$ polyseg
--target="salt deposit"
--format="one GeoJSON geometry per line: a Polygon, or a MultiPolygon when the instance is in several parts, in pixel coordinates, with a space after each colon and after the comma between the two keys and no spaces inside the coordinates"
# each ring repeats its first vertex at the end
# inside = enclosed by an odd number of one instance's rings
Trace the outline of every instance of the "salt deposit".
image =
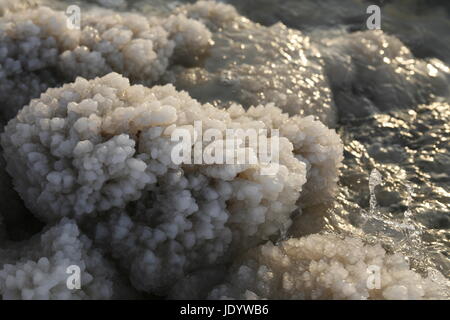
{"type": "Polygon", "coordinates": [[[333,235],[312,235],[299,239],[290,239],[276,246],[269,243],[251,251],[241,262],[235,264],[226,283],[218,286],[211,291],[208,298],[263,299],[396,299],[402,300],[413,299],[437,299],[446,297],[442,287],[429,278],[424,278],[410,270],[405,258],[399,254],[388,255],[380,245],[374,246],[365,246],[360,240],[349,238],[341,239],[333,235]]]}
{"type": "Polygon", "coordinates": [[[50,228],[41,234],[30,239],[27,243],[19,245],[13,245],[5,249],[0,249],[0,292],[3,299],[107,299],[112,298],[114,270],[96,249],[92,248],[90,239],[81,234],[76,224],[71,220],[63,219],[59,224],[50,228]],[[69,290],[66,284],[68,279],[67,268],[73,265],[80,267],[82,290],[69,290]]]}
{"type": "MultiPolygon", "coordinates": [[[[65,0],[0,1],[0,115],[1,133],[0,192],[5,200],[0,211],[0,297],[4,299],[103,299],[157,296],[171,298],[316,299],[443,299],[450,297],[448,247],[448,180],[449,95],[448,14],[432,6],[423,10],[411,7],[421,1],[384,3],[382,31],[365,28],[366,0],[326,1],[295,0],[203,1],[135,1],[113,0],[80,1],[81,29],[68,27],[65,0]],[[179,164],[171,161],[176,142],[170,140],[173,131],[180,128],[196,134],[194,121],[202,121],[202,133],[209,129],[259,129],[280,130],[279,169],[274,176],[261,174],[264,164],[179,164]],[[78,266],[82,275],[80,291],[67,288],[67,268],[78,266]],[[380,176],[376,186],[367,181],[375,167],[380,176]]],[[[252,145],[245,146],[250,154],[258,154],[252,145]]]]}
{"type": "Polygon", "coordinates": [[[64,11],[56,11],[44,6],[6,14],[0,18],[0,95],[5,102],[2,106],[0,118],[4,121],[10,118],[31,98],[36,97],[46,89],[74,79],[77,75],[89,78],[103,75],[115,70],[135,81],[151,84],[158,80],[169,65],[173,56],[180,61],[182,56],[187,55],[192,59],[202,54],[209,45],[210,33],[204,26],[181,15],[172,16],[165,19],[155,17],[148,19],[138,14],[125,13],[118,15],[104,9],[93,9],[83,13],[80,29],[72,28],[67,24],[67,17],[64,11]]]}
{"type": "Polygon", "coordinates": [[[342,155],[342,146],[336,134],[311,117],[288,116],[272,105],[250,108],[247,112],[237,104],[224,111],[207,104],[202,105],[183,92],[178,92],[170,85],[149,89],[140,85],[130,86],[128,80],[113,72],[104,77],[88,81],[80,77],[72,84],[65,84],[62,88],[50,89],[21,110],[17,116],[9,122],[2,137],[2,145],[14,185],[30,210],[44,221],[57,221],[63,217],[75,218],[81,224],[94,225],[88,221],[95,220],[96,227],[91,232],[96,242],[130,269],[130,276],[135,287],[155,293],[164,294],[171,285],[186,272],[215,263],[228,254],[245,249],[289,227],[291,214],[295,209],[332,196],[342,155]],[[275,176],[262,176],[256,165],[175,165],[171,160],[172,149],[176,144],[170,140],[170,131],[178,127],[192,126],[194,120],[203,120],[203,128],[263,127],[280,129],[280,167],[275,176]],[[320,198],[310,194],[320,192],[320,198]]]}

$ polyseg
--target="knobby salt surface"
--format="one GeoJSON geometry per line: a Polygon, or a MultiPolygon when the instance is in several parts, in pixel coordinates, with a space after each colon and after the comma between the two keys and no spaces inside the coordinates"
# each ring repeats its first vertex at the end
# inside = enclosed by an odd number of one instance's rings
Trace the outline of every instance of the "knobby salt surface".
{"type": "Polygon", "coordinates": [[[401,2],[386,4],[383,31],[368,31],[356,13],[365,12],[364,1],[327,1],[320,9],[314,1],[229,1],[237,7],[205,0],[186,5],[163,1],[112,1],[81,2],[81,30],[67,28],[64,1],[42,0],[32,7],[18,1],[0,1],[0,121],[5,127],[1,142],[8,173],[2,167],[0,187],[9,207],[0,212],[0,295],[5,299],[87,299],[134,298],[144,293],[172,298],[423,299],[448,297],[449,251],[448,235],[449,221],[449,91],[448,16],[430,7],[419,16],[401,2]],[[172,128],[192,125],[193,120],[202,120],[207,127],[279,128],[282,138],[281,169],[276,177],[265,177],[249,166],[175,166],[170,161],[172,128]],[[65,269],[74,263],[82,268],[82,290],[72,291],[67,288],[65,269]],[[374,290],[367,286],[367,270],[375,266],[381,270],[381,288],[374,290]],[[404,10],[401,22],[420,31],[413,34],[397,21],[404,10]],[[429,37],[428,31],[443,37],[429,37]]]}

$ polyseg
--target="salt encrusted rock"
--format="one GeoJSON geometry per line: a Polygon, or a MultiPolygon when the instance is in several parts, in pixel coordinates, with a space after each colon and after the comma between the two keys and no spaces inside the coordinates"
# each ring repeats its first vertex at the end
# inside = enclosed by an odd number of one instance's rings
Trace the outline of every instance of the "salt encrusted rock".
{"type": "Polygon", "coordinates": [[[424,278],[410,269],[405,257],[399,254],[390,255],[379,245],[372,246],[363,244],[362,240],[351,238],[342,239],[334,235],[321,235],[317,234],[298,239],[293,238],[276,245],[268,243],[250,251],[240,262],[236,262],[230,271],[228,278],[223,284],[216,287],[210,292],[209,297],[215,299],[221,298],[250,299],[434,299],[445,298],[445,292],[441,286],[428,278],[424,278]],[[376,278],[378,271],[380,276],[379,288],[376,278]]]}
{"type": "MultiPolygon", "coordinates": [[[[182,7],[178,10],[191,18],[201,20],[213,33],[214,45],[202,66],[188,69],[175,66],[164,78],[190,93],[196,99],[222,105],[232,102],[238,102],[246,107],[260,103],[275,102],[278,107],[291,114],[313,115],[329,126],[335,125],[338,112],[340,117],[365,116],[378,110],[384,111],[399,108],[409,108],[432,101],[435,96],[447,96],[450,70],[438,59],[418,59],[394,36],[388,35],[379,30],[350,33],[338,27],[334,30],[320,29],[307,34],[286,27],[280,23],[268,23],[269,28],[250,21],[238,14],[232,6],[212,1],[199,1],[194,4],[182,7]]],[[[309,3],[291,4],[300,7],[305,6],[306,12],[317,6],[316,2],[309,3]]],[[[262,7],[274,5],[259,1],[262,7]]],[[[341,15],[333,10],[333,15],[341,15]]],[[[285,10],[290,7],[285,3],[285,10]]],[[[332,12],[325,10],[327,15],[332,12]]]]}
{"type": "MultiPolygon", "coordinates": [[[[363,14],[371,3],[370,1],[350,0],[324,0],[320,1],[312,0],[285,0],[281,1],[263,0],[227,0],[227,3],[232,4],[240,13],[254,21],[267,26],[273,25],[281,20],[287,27],[313,33],[322,32],[330,34],[336,30],[355,30],[366,29],[367,16],[363,14]]],[[[450,34],[445,31],[450,28],[448,11],[438,5],[438,1],[426,4],[420,1],[411,2],[394,1],[381,3],[382,16],[381,29],[388,34],[394,34],[413,52],[414,56],[419,58],[428,57],[435,57],[447,63],[450,63],[450,34]]]]}
{"type": "Polygon", "coordinates": [[[175,15],[172,15],[165,19],[163,25],[164,29],[169,32],[169,38],[176,43],[173,57],[174,61],[178,63],[191,64],[195,63],[201,57],[205,54],[210,47],[212,43],[211,41],[212,35],[208,29],[203,24],[198,21],[188,18],[182,14],[175,15]]]}
{"type": "Polygon", "coordinates": [[[176,10],[189,18],[198,20],[211,30],[214,44],[210,49],[202,64],[189,68],[174,65],[162,78],[180,89],[187,90],[191,96],[202,102],[210,102],[217,106],[228,106],[236,102],[247,108],[253,105],[273,103],[290,115],[313,115],[328,126],[336,125],[336,111],[323,67],[324,63],[319,53],[308,37],[296,30],[289,29],[281,24],[265,27],[240,16],[232,6],[212,1],[199,1],[194,4],[180,7],[176,10]]]}
{"type": "Polygon", "coordinates": [[[265,106],[251,107],[245,113],[237,107],[238,112],[233,112],[234,107],[230,108],[232,118],[237,120],[242,124],[247,126],[246,122],[256,121],[262,121],[267,127],[279,129],[282,136],[287,137],[293,145],[295,156],[307,165],[307,180],[302,190],[300,206],[304,207],[314,205],[329,200],[335,191],[340,164],[343,159],[341,152],[342,147],[339,136],[332,130],[329,130],[321,121],[315,121],[313,116],[308,116],[304,118],[296,116],[290,117],[279,108],[271,104],[265,106]]]}
{"type": "Polygon", "coordinates": [[[27,0],[0,0],[0,17],[10,12],[20,11],[31,7],[35,4],[27,0]]]}
{"type": "MultiPolygon", "coordinates": [[[[6,127],[2,139],[8,171],[13,178],[16,189],[32,212],[45,221],[57,221],[63,217],[70,217],[88,225],[98,225],[92,232],[97,243],[121,261],[124,267],[130,270],[131,280],[136,288],[162,294],[185,273],[223,260],[226,256],[250,247],[289,227],[291,213],[310,200],[299,200],[303,186],[308,179],[307,192],[320,192],[320,200],[333,193],[339,165],[342,158],[342,146],[337,134],[312,118],[289,117],[273,105],[253,107],[246,112],[241,106],[234,105],[227,110],[220,110],[208,104],[202,105],[183,92],[178,92],[170,85],[148,89],[140,85],[130,86],[128,80],[113,72],[106,76],[89,81],[81,78],[60,88],[50,89],[38,99],[31,100],[6,127]],[[224,133],[226,128],[280,128],[279,169],[274,175],[261,175],[262,164],[212,165],[177,165],[171,160],[172,149],[179,144],[171,141],[171,131],[181,127],[196,130],[193,126],[195,120],[202,120],[203,132],[213,127],[224,133]]],[[[249,152],[258,152],[250,147],[249,152]]]]}
{"type": "Polygon", "coordinates": [[[191,62],[207,50],[211,36],[208,30],[200,23],[181,15],[171,16],[166,19],[154,17],[148,19],[138,14],[126,13],[119,15],[104,9],[87,9],[82,12],[80,30],[67,26],[67,17],[64,12],[56,11],[41,5],[40,7],[7,14],[0,18],[0,97],[5,103],[0,110],[0,121],[4,121],[14,116],[18,109],[45,90],[67,81],[73,81],[77,75],[89,78],[103,75],[113,71],[119,72],[135,81],[140,81],[149,84],[155,82],[164,73],[170,62],[173,54],[178,61],[182,61],[181,56],[188,55],[191,62]]]}
{"type": "Polygon", "coordinates": [[[324,46],[321,50],[326,62],[326,71],[332,87],[335,100],[341,116],[345,117],[354,116],[366,116],[372,112],[378,110],[385,111],[397,108],[413,108],[421,104],[428,103],[438,96],[445,96],[449,93],[448,86],[448,79],[450,79],[450,69],[438,59],[417,59],[403,43],[394,36],[388,35],[380,30],[359,32],[340,34],[332,38],[320,39],[324,46]]]}
{"type": "Polygon", "coordinates": [[[6,299],[110,299],[113,295],[113,282],[114,272],[110,265],[106,262],[98,250],[93,248],[90,240],[85,236],[81,234],[75,222],[67,219],[62,219],[59,223],[41,234],[34,237],[25,243],[12,244],[6,248],[0,250],[0,298],[6,299]],[[71,289],[67,286],[68,278],[73,272],[67,273],[69,266],[76,266],[80,268],[81,289],[71,289]]]}

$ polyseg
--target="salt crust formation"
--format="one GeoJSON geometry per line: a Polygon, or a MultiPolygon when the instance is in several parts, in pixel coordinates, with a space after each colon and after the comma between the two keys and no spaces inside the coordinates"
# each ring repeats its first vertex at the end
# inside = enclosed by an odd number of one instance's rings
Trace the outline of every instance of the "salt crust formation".
{"type": "Polygon", "coordinates": [[[148,19],[138,14],[128,13],[117,14],[105,9],[94,9],[82,12],[80,29],[75,28],[67,23],[68,19],[63,11],[55,11],[43,5],[36,8],[14,12],[7,12],[0,20],[0,97],[7,102],[1,107],[1,117],[3,122],[15,115],[19,108],[48,88],[74,80],[76,76],[91,78],[104,75],[112,71],[118,72],[137,82],[154,83],[163,74],[170,63],[177,60],[181,61],[186,54],[191,59],[203,54],[208,47],[211,34],[199,21],[188,19],[182,15],[173,15],[166,18],[152,17],[148,19]]]}
{"type": "Polygon", "coordinates": [[[0,20],[0,85],[0,96],[7,102],[1,109],[1,120],[5,121],[13,117],[19,108],[48,88],[73,80],[78,76],[92,78],[113,71],[123,74],[133,82],[151,85],[162,78],[164,82],[174,83],[177,88],[187,90],[194,98],[220,106],[238,103],[245,107],[272,102],[289,114],[313,115],[329,126],[336,126],[337,114],[363,116],[377,109],[383,110],[431,102],[429,97],[449,94],[446,82],[449,77],[449,69],[438,59],[416,59],[401,41],[380,31],[366,31],[349,34],[339,30],[330,38],[330,33],[312,32],[311,37],[297,30],[290,29],[280,23],[267,28],[240,16],[232,6],[212,1],[199,1],[195,4],[182,6],[168,17],[145,16],[122,11],[120,16],[109,10],[94,8],[83,10],[80,30],[68,28],[66,13],[42,6],[32,9],[7,12],[0,20]],[[209,54],[198,63],[205,53],[209,54]]]}
{"type": "Polygon", "coordinates": [[[323,235],[315,234],[298,239],[289,239],[275,246],[271,243],[267,243],[252,250],[231,268],[228,278],[224,283],[214,288],[209,295],[209,299],[359,299],[398,299],[402,300],[411,299],[438,299],[444,297],[441,287],[430,278],[424,278],[409,269],[409,265],[401,254],[388,255],[380,245],[371,246],[363,244],[362,240],[351,238],[340,238],[334,235],[323,235]],[[379,287],[377,283],[375,274],[379,274],[379,287]]]}
{"type": "MultiPolygon", "coordinates": [[[[10,121],[1,137],[9,172],[14,178],[15,186],[30,209],[42,219],[50,222],[59,221],[58,225],[40,235],[40,246],[36,250],[36,240],[30,248],[18,251],[22,259],[14,260],[14,254],[2,254],[13,263],[5,264],[0,274],[0,290],[4,298],[108,298],[112,296],[111,281],[113,274],[98,252],[103,252],[114,258],[128,272],[132,285],[137,289],[160,295],[167,294],[179,280],[185,279],[186,275],[210,268],[244,252],[290,225],[290,216],[297,206],[302,206],[301,192],[307,181],[314,181],[310,188],[327,186],[320,193],[332,193],[343,146],[336,134],[311,118],[289,117],[271,104],[246,110],[237,105],[221,110],[207,104],[203,105],[169,85],[149,88],[140,85],[130,86],[128,80],[113,72],[104,77],[88,81],[82,78],[56,89],[50,89],[21,110],[16,118],[10,121]],[[175,143],[170,141],[170,132],[179,127],[195,130],[189,125],[195,120],[202,120],[205,128],[279,128],[281,133],[280,170],[276,176],[262,176],[254,165],[197,165],[177,166],[171,163],[170,155],[175,143]],[[67,292],[62,271],[69,264],[81,264],[88,278],[86,288],[73,297],[67,292]],[[85,229],[99,251],[92,249],[90,240],[79,233],[77,224],[85,229]]],[[[227,282],[211,291],[209,298],[386,298],[407,298],[412,299],[440,297],[439,287],[410,270],[403,257],[399,255],[388,256],[380,246],[370,247],[355,239],[340,240],[334,236],[313,235],[305,238],[288,240],[275,247],[269,243],[252,250],[232,267],[227,282]],[[382,267],[381,290],[367,290],[367,268],[373,265],[382,267]]],[[[209,286],[196,284],[205,290],[209,286]]]]}
{"type": "Polygon", "coordinates": [[[113,297],[113,291],[115,272],[111,266],[102,256],[98,250],[92,247],[92,242],[86,236],[81,234],[75,222],[68,219],[62,219],[59,223],[24,243],[11,245],[4,249],[0,249],[0,293],[3,299],[108,299],[113,297]],[[78,290],[68,290],[67,281],[70,274],[66,273],[68,267],[76,264],[80,269],[82,287],[78,290]]]}
{"type": "MultiPolygon", "coordinates": [[[[64,14],[45,8],[8,13],[0,19],[1,29],[0,70],[1,97],[12,96],[24,101],[9,101],[1,112],[2,121],[11,118],[17,109],[50,87],[72,80],[78,75],[90,78],[116,71],[136,82],[151,84],[162,77],[188,90],[195,98],[196,75],[190,65],[209,48],[212,38],[219,49],[210,55],[218,57],[232,40],[244,51],[242,38],[258,39],[248,52],[250,56],[268,52],[264,59],[278,61],[277,51],[284,52],[285,64],[294,63],[312,83],[299,79],[298,91],[279,94],[291,87],[289,68],[266,65],[263,61],[229,60],[227,67],[236,73],[226,74],[206,64],[206,81],[200,84],[209,86],[219,79],[221,84],[209,91],[230,103],[228,109],[220,110],[208,104],[201,104],[170,86],[156,87],[130,86],[128,80],[115,73],[89,81],[81,78],[60,88],[49,90],[23,108],[8,125],[2,137],[2,145],[16,189],[34,214],[50,226],[25,243],[2,242],[0,252],[0,295],[4,298],[29,299],[112,298],[126,288],[114,288],[116,273],[108,260],[112,257],[127,274],[136,289],[159,295],[174,291],[174,283],[196,273],[208,276],[203,281],[214,279],[222,264],[241,254],[224,283],[210,292],[209,297],[281,298],[405,298],[414,299],[443,297],[437,285],[411,271],[400,255],[387,255],[381,247],[365,247],[359,240],[317,235],[254,247],[271,237],[276,237],[291,225],[292,213],[330,198],[333,193],[342,156],[342,147],[339,136],[311,117],[301,118],[295,114],[314,114],[327,124],[333,124],[336,118],[323,70],[327,71],[333,88],[348,87],[349,82],[333,79],[331,69],[340,67],[325,56],[326,70],[307,37],[279,25],[267,29],[239,16],[232,7],[210,1],[201,1],[181,8],[177,14],[164,19],[128,14],[115,15],[108,11],[92,10],[83,18],[81,30],[68,30],[64,14]],[[204,128],[278,128],[281,134],[280,170],[276,176],[260,176],[258,166],[177,166],[170,162],[170,152],[174,145],[168,137],[176,127],[190,128],[194,120],[203,120],[204,128]],[[83,275],[81,291],[67,291],[64,270],[70,264],[80,265],[83,275]],[[382,267],[382,290],[371,291],[366,288],[367,266],[374,264],[382,267]],[[219,96],[229,86],[246,94],[235,100],[219,96]],[[270,70],[279,67],[286,71],[272,83],[270,70]],[[268,92],[280,110],[256,92],[268,92]],[[250,80],[253,76],[263,78],[258,90],[250,80]],[[261,47],[269,38],[275,41],[272,48],[261,47]],[[188,66],[169,67],[172,61],[188,66]],[[276,38],[288,34],[285,39],[277,43],[276,38]],[[292,48],[282,47],[289,42],[292,48]],[[60,34],[53,34],[56,26],[60,34]]],[[[443,70],[437,60],[410,83],[412,88],[430,95],[429,77],[435,78],[439,90],[443,70]]],[[[403,54],[405,47],[381,33],[360,33],[344,45],[331,43],[348,62],[348,47],[358,45],[359,38],[371,38],[374,44],[384,39],[403,54]]],[[[370,77],[349,62],[350,82],[370,81],[370,77]]],[[[205,297],[210,285],[202,282],[199,295],[205,297]]],[[[368,40],[361,40],[360,50],[364,52],[368,40]]],[[[228,55],[234,57],[236,48],[229,46],[228,55]]],[[[0,241],[4,234],[0,220],[0,241]]],[[[362,52],[359,62],[368,59],[362,52]]]]}
{"type": "Polygon", "coordinates": [[[163,294],[172,283],[186,272],[218,261],[226,255],[246,249],[290,226],[292,212],[298,208],[331,196],[334,191],[339,165],[342,159],[342,145],[336,133],[311,117],[289,116],[273,105],[253,107],[246,111],[236,104],[224,111],[207,104],[202,105],[183,92],[178,92],[170,85],[147,88],[141,85],[130,86],[128,79],[112,72],[106,76],[89,81],[80,77],[74,82],[55,89],[50,89],[21,110],[17,116],[9,122],[2,137],[2,145],[15,188],[23,198],[28,208],[43,221],[54,222],[64,217],[73,218],[81,224],[92,225],[89,221],[95,220],[94,241],[129,269],[132,282],[139,289],[163,294]],[[260,174],[260,165],[175,165],[171,160],[172,149],[179,143],[171,141],[170,134],[176,128],[185,128],[192,131],[194,120],[201,120],[204,132],[209,128],[216,128],[224,132],[228,128],[274,128],[280,130],[280,167],[275,176],[260,174]],[[322,197],[311,197],[312,192],[322,197]]]}
{"type": "MultiPolygon", "coordinates": [[[[190,18],[198,20],[211,29],[213,44],[203,64],[189,68],[174,65],[162,78],[189,92],[194,98],[219,105],[236,102],[246,107],[262,103],[272,102],[290,114],[313,115],[332,128],[339,118],[359,117],[396,108],[408,108],[433,101],[436,96],[446,97],[449,93],[448,86],[450,71],[443,62],[435,58],[417,59],[399,39],[380,30],[370,30],[350,33],[337,26],[335,30],[323,29],[309,33],[291,29],[278,22],[266,27],[242,17],[232,6],[212,1],[199,1],[194,4],[181,7],[177,10],[190,18]]],[[[262,6],[268,5],[260,1],[262,6]]]]}
{"type": "Polygon", "coordinates": [[[350,116],[363,117],[377,111],[387,111],[397,108],[411,108],[423,104],[428,104],[439,96],[444,97],[449,94],[448,83],[450,76],[450,70],[443,62],[435,58],[427,59],[417,59],[403,43],[394,36],[389,35],[380,30],[374,30],[351,33],[337,34],[332,38],[319,39],[324,47],[320,49],[326,62],[326,71],[341,118],[346,118],[350,116]]]}
{"type": "MultiPolygon", "coordinates": [[[[382,4],[382,30],[367,30],[365,10],[373,3],[369,1],[350,0],[346,1],[326,0],[319,1],[311,0],[298,1],[294,0],[274,1],[268,0],[228,0],[239,12],[254,21],[263,24],[269,30],[282,22],[291,30],[296,29],[301,31],[302,37],[310,40],[310,47],[316,48],[325,61],[325,68],[340,119],[344,118],[366,116],[374,111],[385,111],[397,108],[410,108],[418,105],[431,103],[434,96],[447,96],[448,90],[449,69],[442,61],[449,63],[447,31],[450,26],[448,16],[444,9],[425,4],[421,1],[398,1],[382,4]]],[[[202,7],[202,14],[206,11],[201,4],[197,3],[193,7],[202,7]]]]}
{"type": "MultiPolygon", "coordinates": [[[[254,21],[269,26],[281,21],[289,28],[300,30],[307,33],[314,33],[318,30],[324,30],[329,33],[337,29],[345,29],[351,31],[366,29],[367,15],[362,14],[373,2],[366,0],[324,0],[320,1],[312,0],[305,0],[301,1],[293,0],[274,1],[270,0],[227,0],[226,2],[235,6],[240,13],[254,21]]],[[[450,59],[450,51],[448,30],[450,26],[448,12],[443,4],[438,1],[426,2],[419,0],[411,1],[397,1],[379,4],[382,14],[381,29],[389,34],[394,34],[409,48],[410,48],[416,58],[435,57],[449,64],[450,59]]]]}

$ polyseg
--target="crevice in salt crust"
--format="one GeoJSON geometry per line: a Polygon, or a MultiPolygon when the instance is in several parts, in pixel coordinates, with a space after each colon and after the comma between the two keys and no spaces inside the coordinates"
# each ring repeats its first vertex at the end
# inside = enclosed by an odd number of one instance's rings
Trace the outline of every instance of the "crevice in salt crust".
{"type": "Polygon", "coordinates": [[[235,262],[228,274],[228,279],[222,284],[217,286],[210,292],[208,297],[212,299],[373,299],[446,299],[446,289],[429,278],[423,278],[417,273],[411,270],[403,255],[399,254],[388,255],[380,245],[371,246],[363,244],[362,240],[351,238],[340,238],[334,235],[322,235],[317,234],[297,239],[289,239],[275,246],[271,242],[253,249],[240,260],[235,262]],[[377,280],[371,281],[369,276],[373,270],[379,270],[380,278],[378,289],[377,280]]]}
{"type": "Polygon", "coordinates": [[[75,82],[48,90],[21,110],[6,126],[1,141],[7,163],[7,170],[13,178],[14,185],[30,210],[43,221],[54,222],[66,217],[75,219],[93,237],[94,243],[120,262],[129,272],[132,283],[137,289],[164,295],[172,284],[189,271],[226,261],[232,256],[265,240],[290,226],[292,212],[317,200],[311,193],[320,194],[320,199],[330,198],[334,191],[340,163],[342,159],[342,145],[337,134],[312,117],[289,116],[273,105],[253,107],[246,111],[237,104],[224,111],[207,104],[202,105],[184,92],[177,92],[172,85],[147,88],[141,85],[130,86],[128,80],[115,72],[90,81],[78,76],[75,82]],[[215,127],[224,133],[226,128],[274,128],[280,130],[280,167],[275,176],[260,175],[261,165],[175,165],[171,160],[171,151],[178,142],[171,142],[170,134],[176,127],[192,128],[195,120],[202,120],[203,130],[215,127]]]}
{"type": "Polygon", "coordinates": [[[112,11],[104,9],[91,9],[83,11],[80,30],[67,27],[67,17],[63,11],[56,11],[44,6],[39,7],[16,12],[7,12],[0,20],[0,98],[4,102],[0,111],[0,121],[3,122],[13,117],[19,108],[48,88],[74,80],[76,76],[91,78],[104,75],[112,71],[118,72],[136,82],[141,82],[148,85],[157,81],[171,63],[190,63],[203,54],[209,46],[211,35],[207,28],[199,22],[188,18],[180,14],[164,18],[152,17],[148,19],[138,14],[124,12],[119,15],[112,11]]]}

